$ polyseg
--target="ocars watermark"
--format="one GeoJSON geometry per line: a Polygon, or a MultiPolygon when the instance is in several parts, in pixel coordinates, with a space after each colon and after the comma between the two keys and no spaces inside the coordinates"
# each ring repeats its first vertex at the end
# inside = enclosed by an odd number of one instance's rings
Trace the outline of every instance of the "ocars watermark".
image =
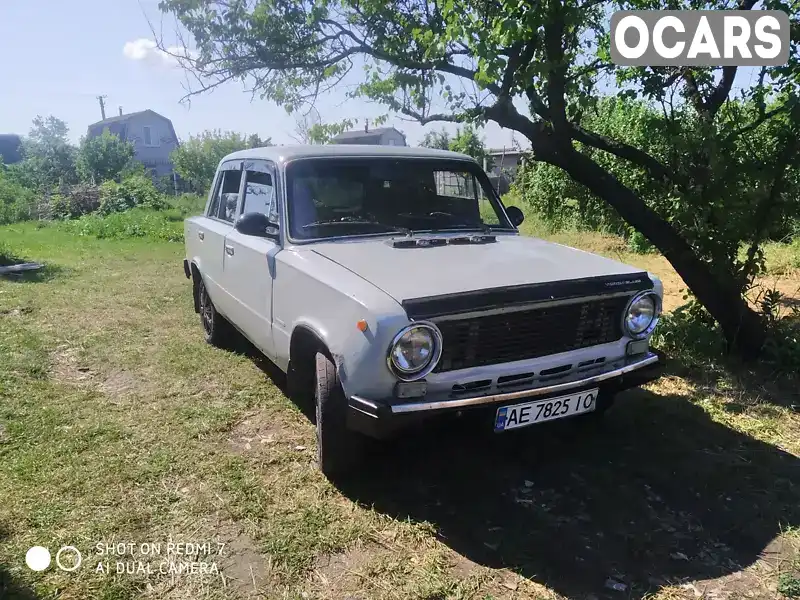
{"type": "Polygon", "coordinates": [[[615,64],[626,66],[775,66],[788,62],[790,41],[789,20],[787,13],[775,10],[699,10],[643,11],[617,11],[611,17],[611,58],[615,64]]]}

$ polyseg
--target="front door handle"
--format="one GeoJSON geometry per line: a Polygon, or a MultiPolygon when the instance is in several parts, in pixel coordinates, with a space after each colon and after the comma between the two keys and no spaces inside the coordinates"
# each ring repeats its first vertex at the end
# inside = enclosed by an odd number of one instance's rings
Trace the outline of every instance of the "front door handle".
{"type": "Polygon", "coordinates": [[[230,245],[225,245],[225,250],[228,255],[233,256],[234,254],[234,247],[230,245]]]}
{"type": "Polygon", "coordinates": [[[202,240],[204,239],[204,232],[202,231],[198,231],[197,234],[199,239],[202,240]]]}

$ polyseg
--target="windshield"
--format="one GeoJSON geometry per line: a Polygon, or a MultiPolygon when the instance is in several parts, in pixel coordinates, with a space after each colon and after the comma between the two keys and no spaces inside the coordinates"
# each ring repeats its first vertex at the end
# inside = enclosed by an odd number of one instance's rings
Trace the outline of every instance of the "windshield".
{"type": "Polygon", "coordinates": [[[339,236],[419,231],[464,230],[483,230],[490,227],[513,228],[502,213],[492,194],[489,181],[478,166],[460,161],[384,158],[305,159],[287,166],[287,192],[289,228],[292,239],[310,239],[339,236]]]}

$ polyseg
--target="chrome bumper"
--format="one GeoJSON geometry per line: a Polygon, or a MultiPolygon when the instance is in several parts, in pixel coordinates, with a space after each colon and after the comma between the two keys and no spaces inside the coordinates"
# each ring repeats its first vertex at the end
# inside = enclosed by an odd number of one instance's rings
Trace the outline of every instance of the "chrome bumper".
{"type": "Polygon", "coordinates": [[[511,401],[552,394],[589,386],[621,376],[654,364],[659,361],[658,355],[649,352],[642,357],[627,361],[624,366],[619,367],[580,379],[572,380],[545,386],[504,393],[457,398],[432,402],[417,402],[389,405],[392,414],[397,414],[456,408],[471,407],[511,401]]]}

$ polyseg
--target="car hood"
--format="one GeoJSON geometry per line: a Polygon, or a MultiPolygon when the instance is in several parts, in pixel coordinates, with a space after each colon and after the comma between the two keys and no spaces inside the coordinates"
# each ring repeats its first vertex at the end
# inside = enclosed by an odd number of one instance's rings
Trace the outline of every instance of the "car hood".
{"type": "MultiPolygon", "coordinates": [[[[517,286],[593,278],[607,279],[611,276],[642,275],[642,270],[594,254],[532,237],[500,234],[496,242],[423,247],[397,248],[384,238],[371,240],[365,239],[317,243],[309,247],[314,252],[340,265],[370,282],[401,303],[406,300],[517,286]]],[[[614,287],[613,282],[604,285],[614,287]]]]}

